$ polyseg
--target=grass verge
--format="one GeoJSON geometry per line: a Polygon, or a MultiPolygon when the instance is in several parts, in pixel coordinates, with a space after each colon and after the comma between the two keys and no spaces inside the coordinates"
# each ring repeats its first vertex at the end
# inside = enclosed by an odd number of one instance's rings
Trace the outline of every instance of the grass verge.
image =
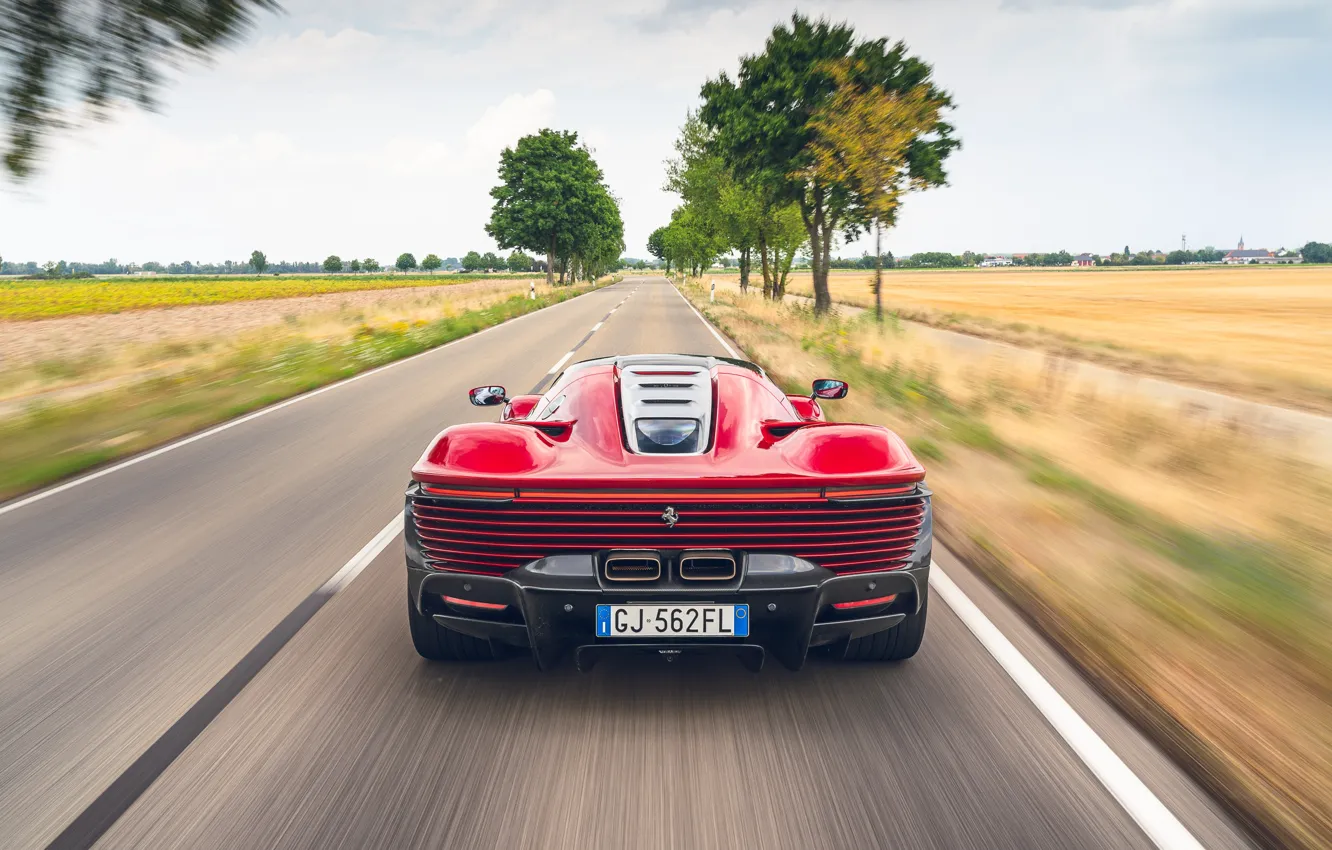
{"type": "Polygon", "coordinates": [[[693,301],[790,391],[804,391],[811,379],[831,374],[852,382],[853,397],[826,410],[839,418],[885,424],[901,433],[926,462],[934,491],[940,540],[1004,592],[1124,710],[1274,847],[1332,847],[1332,538],[1324,521],[1332,512],[1332,481],[1325,470],[1291,459],[1255,435],[1132,408],[1119,399],[1084,397],[1041,374],[1025,375],[923,352],[908,332],[814,317],[809,311],[727,294],[711,305],[698,289],[693,301]]]}
{"type": "Polygon", "coordinates": [[[520,296],[433,320],[397,321],[375,326],[362,323],[340,338],[312,338],[296,335],[259,338],[227,350],[217,361],[197,364],[176,373],[151,378],[66,403],[31,403],[23,414],[0,420],[0,501],[113,460],[124,457],[281,400],[430,349],[587,292],[586,288],[557,289],[533,300],[520,296]]]}

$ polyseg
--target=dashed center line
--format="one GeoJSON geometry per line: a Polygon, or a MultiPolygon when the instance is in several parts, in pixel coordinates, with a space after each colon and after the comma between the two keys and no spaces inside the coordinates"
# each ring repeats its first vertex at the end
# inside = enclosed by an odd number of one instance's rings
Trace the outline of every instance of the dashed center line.
{"type": "Polygon", "coordinates": [[[578,350],[582,348],[598,330],[600,330],[613,314],[617,310],[626,303],[636,290],[632,290],[604,316],[602,320],[598,321],[581,340],[558,361],[532,390],[530,394],[538,394],[543,392],[548,385],[548,381],[554,376],[565,366],[578,350]]]}

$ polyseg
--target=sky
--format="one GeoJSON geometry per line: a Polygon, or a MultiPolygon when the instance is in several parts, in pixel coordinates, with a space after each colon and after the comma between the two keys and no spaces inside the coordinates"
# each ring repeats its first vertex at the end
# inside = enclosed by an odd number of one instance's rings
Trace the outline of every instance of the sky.
{"type": "MultiPolygon", "coordinates": [[[[496,247],[485,233],[500,150],[542,127],[573,130],[591,147],[622,207],[628,256],[645,257],[648,233],[667,222],[678,199],[660,188],[673,141],[705,80],[735,69],[795,7],[789,0],[285,0],[283,14],[264,16],[245,42],[208,63],[176,73],[157,113],[121,112],[113,123],[81,127],[54,139],[38,178],[18,186],[0,179],[0,255],[9,260],[221,261],[263,250],[271,260],[318,260],[330,254],[390,261],[403,251],[447,257],[496,247]]],[[[909,197],[884,247],[900,255],[920,251],[981,252],[1171,250],[1186,236],[1190,247],[1296,247],[1310,240],[1332,241],[1332,115],[1332,4],[1324,0],[833,0],[798,4],[801,13],[849,22],[860,37],[905,41],[957,104],[951,116],[964,146],[949,162],[949,186],[909,197]]],[[[860,255],[867,243],[839,246],[843,256],[860,255]]]]}

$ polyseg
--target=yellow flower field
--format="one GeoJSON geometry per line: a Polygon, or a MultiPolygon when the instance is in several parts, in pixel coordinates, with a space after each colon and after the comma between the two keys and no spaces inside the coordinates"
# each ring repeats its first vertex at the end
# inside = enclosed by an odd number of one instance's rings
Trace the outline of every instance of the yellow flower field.
{"type": "Polygon", "coordinates": [[[194,278],[129,277],[110,279],[0,281],[0,321],[45,319],[63,316],[122,312],[154,308],[305,296],[330,293],[413,287],[438,287],[471,280],[533,276],[529,275],[409,275],[293,276],[194,278]]]}

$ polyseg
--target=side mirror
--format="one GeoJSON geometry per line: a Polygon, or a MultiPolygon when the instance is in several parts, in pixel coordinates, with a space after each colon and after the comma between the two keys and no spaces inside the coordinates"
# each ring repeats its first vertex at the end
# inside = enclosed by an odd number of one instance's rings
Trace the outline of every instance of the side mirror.
{"type": "Polygon", "coordinates": [[[468,394],[471,404],[478,406],[491,406],[503,404],[508,401],[505,388],[501,386],[484,386],[471,389],[468,394]]]}
{"type": "Polygon", "coordinates": [[[812,398],[820,400],[837,400],[845,398],[849,391],[849,384],[843,381],[832,379],[818,379],[813,382],[813,389],[812,398]]]}

